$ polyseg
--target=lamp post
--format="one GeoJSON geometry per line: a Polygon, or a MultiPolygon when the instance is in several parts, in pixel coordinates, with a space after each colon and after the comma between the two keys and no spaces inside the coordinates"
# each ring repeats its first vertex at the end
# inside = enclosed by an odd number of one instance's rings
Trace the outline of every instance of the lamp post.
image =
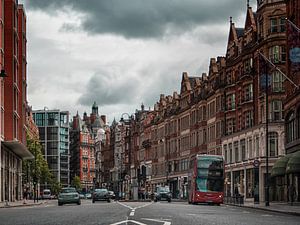
{"type": "Polygon", "coordinates": [[[37,155],[36,148],[36,141],[34,141],[34,175],[33,179],[34,189],[34,204],[37,200],[37,191],[36,193],[37,189],[36,187],[37,183],[37,163],[36,159],[37,155]]]}

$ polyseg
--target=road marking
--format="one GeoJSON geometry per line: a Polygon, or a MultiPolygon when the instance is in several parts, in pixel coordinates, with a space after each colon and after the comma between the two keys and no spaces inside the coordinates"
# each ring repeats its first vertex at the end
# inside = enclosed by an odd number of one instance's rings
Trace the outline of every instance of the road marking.
{"type": "Polygon", "coordinates": [[[131,211],[129,215],[130,216],[134,216],[136,208],[137,209],[139,209],[150,205],[154,203],[152,202],[138,207],[134,207],[134,208],[125,204],[124,204],[120,202],[116,202],[119,204],[127,208],[131,209],[131,211]]]}
{"type": "Polygon", "coordinates": [[[144,220],[146,220],[156,222],[165,223],[162,225],[171,225],[171,222],[161,220],[155,219],[145,218],[141,218],[144,220]]]}
{"type": "Polygon", "coordinates": [[[134,216],[135,212],[133,209],[130,213],[130,216],[134,216]]]}
{"type": "Polygon", "coordinates": [[[139,209],[145,207],[146,207],[153,204],[153,202],[151,202],[149,203],[135,208],[133,209],[139,209]]]}
{"type": "Polygon", "coordinates": [[[118,225],[126,223],[127,224],[129,222],[139,225],[148,225],[137,221],[131,220],[125,220],[123,221],[122,221],[115,223],[109,225],[118,225]]]}
{"type": "Polygon", "coordinates": [[[132,207],[122,203],[118,201],[117,203],[123,206],[132,210],[133,208],[132,207]]]}

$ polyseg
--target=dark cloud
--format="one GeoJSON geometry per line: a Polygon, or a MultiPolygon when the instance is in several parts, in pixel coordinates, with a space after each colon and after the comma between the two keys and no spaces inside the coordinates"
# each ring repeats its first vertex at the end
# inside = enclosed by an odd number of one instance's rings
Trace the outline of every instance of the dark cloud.
{"type": "MultiPolygon", "coordinates": [[[[210,23],[224,23],[228,21],[229,16],[236,18],[243,12],[245,12],[246,5],[246,1],[228,0],[211,0],[207,1],[199,0],[29,0],[27,6],[31,9],[43,10],[50,14],[54,14],[59,10],[74,10],[85,15],[82,19],[80,28],[91,34],[99,34],[108,33],[121,35],[127,38],[156,38],[161,37],[173,30],[177,32],[180,31],[184,32],[200,25],[206,25],[210,23]]],[[[65,25],[66,30],[72,30],[71,25],[65,25]]]]}

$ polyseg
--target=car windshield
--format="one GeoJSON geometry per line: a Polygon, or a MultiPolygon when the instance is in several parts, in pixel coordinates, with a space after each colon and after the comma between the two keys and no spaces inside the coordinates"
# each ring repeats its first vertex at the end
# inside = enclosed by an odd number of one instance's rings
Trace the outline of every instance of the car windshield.
{"type": "Polygon", "coordinates": [[[106,189],[95,189],[95,192],[99,193],[108,192],[108,190],[106,189]]]}
{"type": "Polygon", "coordinates": [[[170,192],[169,187],[158,187],[157,190],[157,192],[170,192]]]}
{"type": "Polygon", "coordinates": [[[76,189],[74,188],[63,188],[61,192],[62,193],[72,193],[76,192],[76,189]]]}

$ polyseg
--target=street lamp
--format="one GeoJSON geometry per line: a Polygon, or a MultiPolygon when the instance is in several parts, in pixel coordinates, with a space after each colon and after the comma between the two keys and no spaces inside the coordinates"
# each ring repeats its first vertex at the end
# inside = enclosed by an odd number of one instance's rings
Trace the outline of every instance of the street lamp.
{"type": "Polygon", "coordinates": [[[37,156],[36,145],[36,141],[34,141],[34,175],[33,179],[34,189],[34,204],[37,200],[38,203],[37,190],[37,179],[38,181],[37,176],[37,162],[36,158],[37,156]]]}

